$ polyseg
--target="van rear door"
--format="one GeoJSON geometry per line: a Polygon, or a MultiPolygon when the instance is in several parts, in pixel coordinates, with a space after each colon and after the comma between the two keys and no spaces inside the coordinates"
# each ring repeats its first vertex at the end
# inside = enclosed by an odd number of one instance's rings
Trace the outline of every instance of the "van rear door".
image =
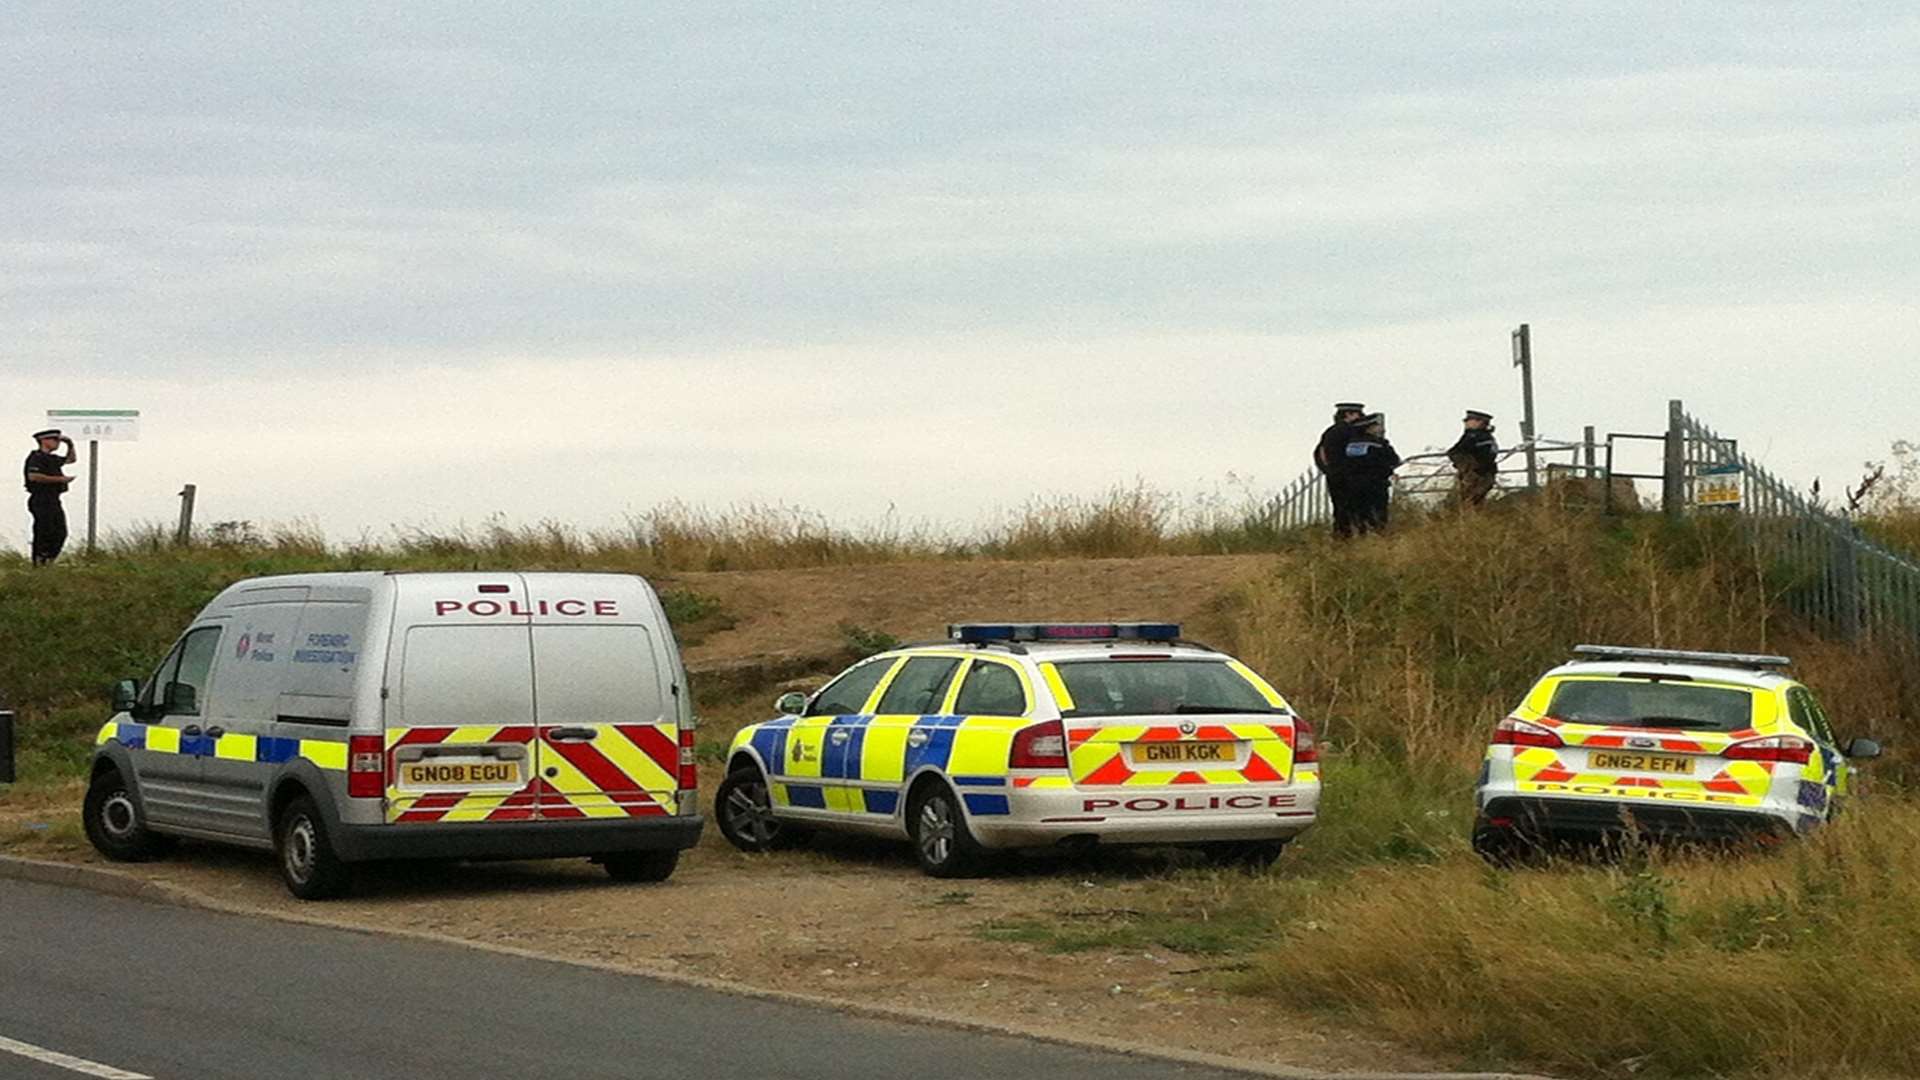
{"type": "Polygon", "coordinates": [[[433,575],[401,580],[390,671],[387,743],[389,754],[387,820],[398,823],[524,821],[534,816],[538,784],[530,608],[519,575],[433,575]]]}
{"type": "Polygon", "coordinates": [[[671,673],[662,662],[671,643],[662,640],[654,606],[637,579],[602,575],[530,576],[534,680],[541,775],[538,804],[542,818],[586,817],[593,818],[642,817],[676,814],[679,783],[680,734],[671,673]]]}

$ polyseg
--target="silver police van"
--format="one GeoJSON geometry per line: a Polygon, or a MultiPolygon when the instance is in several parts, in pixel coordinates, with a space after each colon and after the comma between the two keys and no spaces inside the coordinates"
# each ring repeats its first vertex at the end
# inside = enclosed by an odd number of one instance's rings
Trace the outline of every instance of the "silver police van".
{"type": "Polygon", "coordinates": [[[110,860],[151,859],[178,836],[273,851],[289,891],[305,900],[337,896],[349,888],[353,864],[377,860],[590,857],[620,881],[663,881],[700,835],[688,680],[663,609],[649,583],[632,575],[573,573],[362,573],[271,576],[236,583],[207,605],[150,677],[115,687],[115,715],[99,732],[82,816],[90,841],[110,860]]]}

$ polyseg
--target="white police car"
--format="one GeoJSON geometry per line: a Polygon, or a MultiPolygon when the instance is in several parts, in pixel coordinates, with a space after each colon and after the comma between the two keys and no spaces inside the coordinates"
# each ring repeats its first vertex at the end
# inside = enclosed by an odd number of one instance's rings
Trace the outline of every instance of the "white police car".
{"type": "Polygon", "coordinates": [[[1881,748],[1869,738],[1842,744],[1811,689],[1777,670],[1792,663],[1784,657],[1586,645],[1575,648],[1576,659],[1546,673],[1509,717],[1497,722],[1478,784],[1474,847],[1488,859],[1499,863],[1548,841],[1616,836],[1628,831],[1684,841],[1792,835],[1825,822],[1855,787],[1851,760],[1876,757],[1881,748]]]}
{"type": "Polygon", "coordinates": [[[1181,638],[1178,625],[1159,623],[960,624],[949,628],[950,641],[892,649],[855,664],[814,695],[788,694],[775,703],[782,716],[746,727],[734,738],[714,814],[724,836],[742,851],[763,851],[791,844],[813,829],[909,838],[926,873],[946,877],[978,873],[992,850],[1100,844],[1178,844],[1199,846],[1221,861],[1264,866],[1315,820],[1320,790],[1314,731],[1262,677],[1231,656],[1181,638]]]}

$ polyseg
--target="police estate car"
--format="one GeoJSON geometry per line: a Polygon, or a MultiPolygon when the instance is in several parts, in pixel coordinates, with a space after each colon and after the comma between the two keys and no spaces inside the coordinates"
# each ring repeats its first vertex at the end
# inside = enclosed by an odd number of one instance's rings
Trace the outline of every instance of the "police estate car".
{"type": "Polygon", "coordinates": [[[727,775],[717,793],[715,818],[724,836],[742,851],[763,851],[791,844],[816,828],[909,838],[926,873],[946,878],[983,870],[992,850],[1090,844],[1179,844],[1200,846],[1217,860],[1263,867],[1315,820],[1319,794],[1318,756],[1311,727],[1255,672],[1229,655],[1181,639],[1177,624],[952,625],[948,642],[891,649],[854,665],[811,697],[790,693],[775,703],[781,717],[743,728],[731,745],[727,775]]]}
{"type": "Polygon", "coordinates": [[[1690,840],[1792,835],[1826,821],[1853,788],[1852,760],[1876,757],[1881,748],[1868,738],[1842,745],[1811,690],[1779,671],[1792,661],[1780,657],[1582,645],[1574,649],[1578,659],[1547,672],[1510,716],[1497,722],[1478,784],[1474,847],[1491,861],[1503,861],[1548,840],[1607,837],[1632,829],[1648,836],[1690,840]]]}

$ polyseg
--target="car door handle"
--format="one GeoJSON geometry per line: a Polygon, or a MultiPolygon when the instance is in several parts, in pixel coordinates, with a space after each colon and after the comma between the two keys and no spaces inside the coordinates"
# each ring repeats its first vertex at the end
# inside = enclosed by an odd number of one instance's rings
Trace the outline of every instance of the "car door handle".
{"type": "Polygon", "coordinates": [[[597,729],[585,727],[557,727],[547,730],[547,737],[549,741],[558,742],[589,742],[597,737],[597,729]]]}
{"type": "Polygon", "coordinates": [[[929,740],[930,736],[925,730],[915,730],[910,732],[907,738],[907,743],[911,746],[917,747],[924,746],[929,740]]]}
{"type": "Polygon", "coordinates": [[[829,736],[830,740],[836,744],[844,744],[850,739],[850,732],[845,729],[832,731],[829,736]]]}
{"type": "Polygon", "coordinates": [[[199,724],[185,725],[181,730],[182,736],[201,736],[204,732],[199,724]]]}
{"type": "Polygon", "coordinates": [[[207,728],[205,732],[206,736],[217,739],[221,737],[226,733],[224,727],[220,726],[212,726],[207,728]]]}

